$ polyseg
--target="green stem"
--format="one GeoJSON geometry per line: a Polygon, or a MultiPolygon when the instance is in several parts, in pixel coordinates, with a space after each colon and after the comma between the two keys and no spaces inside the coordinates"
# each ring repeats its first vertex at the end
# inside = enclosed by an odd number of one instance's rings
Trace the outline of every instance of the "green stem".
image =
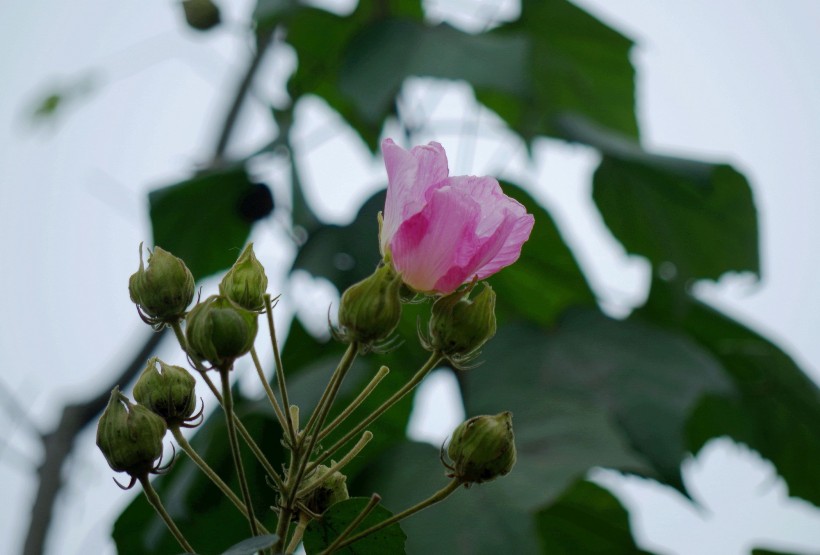
{"type": "Polygon", "coordinates": [[[369,415],[329,448],[326,450],[308,466],[307,471],[309,472],[324,461],[331,456],[375,420],[399,401],[417,386],[442,359],[441,353],[433,352],[428,360],[407,383],[383,403],[369,415]]]}
{"type": "Polygon", "coordinates": [[[286,554],[291,554],[295,552],[302,539],[305,530],[311,519],[308,515],[302,513],[293,534],[292,538],[285,551],[286,554]]]}
{"type": "MultiPolygon", "coordinates": [[[[245,505],[230,488],[202,458],[198,454],[183,435],[178,427],[173,427],[171,430],[173,436],[183,450],[194,462],[200,469],[240,511],[246,518],[249,516],[245,505]]],[[[257,520],[257,527],[265,534],[270,532],[257,520]]]]}
{"type": "MultiPolygon", "coordinates": [[[[462,482],[456,479],[454,479],[446,486],[427,499],[351,537],[337,544],[333,549],[339,549],[356,542],[366,536],[404,519],[443,500],[461,486],[462,482]]],[[[330,547],[321,554],[324,555],[332,552],[330,547]]]]}
{"type": "Polygon", "coordinates": [[[233,402],[228,373],[228,369],[219,369],[223,391],[223,406],[226,417],[229,439],[231,449],[235,466],[239,480],[242,494],[247,511],[247,515],[252,535],[255,536],[259,535],[257,527],[249,490],[241,458],[237,436],[235,422],[233,416],[233,402]]]}
{"type": "MultiPolygon", "coordinates": [[[[372,438],[374,436],[370,431],[365,431],[359,441],[344,457],[329,468],[327,475],[330,476],[335,472],[339,471],[351,461],[366,445],[372,438]]],[[[296,495],[297,500],[303,497],[321,485],[324,481],[316,481],[316,482],[308,485],[299,490],[296,495]]]]}
{"type": "Polygon", "coordinates": [[[138,478],[143,488],[146,498],[166,524],[169,530],[184,550],[189,553],[195,553],[194,549],[187,541],[170,516],[165,509],[158,495],[152,486],[146,474],[144,474],[138,478]]]}
{"type": "Polygon", "coordinates": [[[288,429],[287,421],[271,387],[266,378],[254,346],[252,347],[250,352],[259,378],[267,395],[279,422],[282,427],[283,431],[287,433],[288,429]]]}
{"type": "Polygon", "coordinates": [[[349,417],[363,402],[372,392],[375,388],[390,371],[386,366],[382,366],[377,373],[357,397],[332,421],[319,433],[318,440],[320,441],[329,435],[335,428],[349,417]]]}
{"type": "Polygon", "coordinates": [[[275,330],[275,326],[272,311],[272,304],[270,294],[265,294],[264,300],[272,347],[274,355],[278,385],[283,402],[287,427],[287,431],[290,437],[291,445],[295,446],[297,441],[297,430],[292,421],[289,409],[290,405],[285,379],[284,370],[275,330]]]}
{"type": "MultiPolygon", "coordinates": [[[[233,414],[233,419],[236,425],[238,431],[258,461],[280,488],[284,486],[281,476],[278,474],[237,416],[233,414]]],[[[195,368],[200,374],[202,378],[220,405],[224,406],[222,396],[214,383],[207,374],[207,369],[191,355],[195,368]]],[[[179,324],[175,323],[172,328],[182,349],[190,356],[190,353],[187,348],[187,342],[179,324]]]]}
{"type": "Polygon", "coordinates": [[[323,396],[305,427],[305,432],[307,440],[307,447],[303,451],[299,449],[301,455],[293,488],[290,492],[288,505],[292,507],[296,497],[297,489],[304,475],[311,455],[318,439],[318,431],[322,429],[343,380],[355,360],[358,350],[357,342],[352,342],[348,347],[339,363],[330,380],[323,396]],[[317,432],[310,435],[311,421],[317,432]]]}
{"type": "Polygon", "coordinates": [[[340,534],[320,555],[328,555],[340,547],[344,542],[344,541],[379,503],[381,499],[379,495],[374,493],[371,497],[368,503],[359,514],[340,534]]]}

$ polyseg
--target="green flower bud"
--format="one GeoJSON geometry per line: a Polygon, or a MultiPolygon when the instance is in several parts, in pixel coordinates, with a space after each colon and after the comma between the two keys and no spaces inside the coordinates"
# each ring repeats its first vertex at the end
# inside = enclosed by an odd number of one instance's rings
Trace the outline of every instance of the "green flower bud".
{"type": "Polygon", "coordinates": [[[195,379],[188,371],[181,367],[166,364],[154,356],[148,362],[134,388],[134,398],[139,403],[164,419],[169,427],[182,426],[193,414],[196,407],[195,384],[195,379]]]}
{"type": "Polygon", "coordinates": [[[318,465],[309,480],[309,483],[321,482],[321,484],[306,495],[301,501],[313,512],[317,514],[322,514],[331,506],[338,502],[343,501],[349,498],[345,475],[337,471],[331,473],[330,468],[324,465],[318,465]]]}
{"type": "Polygon", "coordinates": [[[143,475],[156,469],[155,461],[162,456],[162,441],[166,431],[166,425],[164,420],[143,406],[133,404],[115,387],[111,394],[109,402],[98,423],[96,442],[111,468],[118,472],[126,472],[133,476],[143,475]]]}
{"type": "Polygon", "coordinates": [[[268,282],[264,269],[255,256],[252,242],[243,251],[231,269],[224,277],[219,286],[220,294],[247,310],[252,311],[261,311],[265,308],[264,297],[268,282]]]}
{"type": "Polygon", "coordinates": [[[482,290],[472,299],[467,298],[471,290],[470,288],[440,298],[432,305],[432,314],[429,324],[430,348],[440,352],[452,361],[458,363],[467,361],[476,355],[481,347],[496,334],[495,305],[496,296],[491,287],[484,281],[482,290]]]}
{"type": "Polygon", "coordinates": [[[145,321],[153,325],[158,325],[176,322],[183,318],[187,307],[192,301],[195,290],[195,284],[193,276],[183,261],[158,246],[153,252],[149,252],[147,270],[142,262],[142,242],[139,247],[140,263],[138,271],[129,278],[129,291],[131,300],[136,303],[145,321]]]}
{"type": "Polygon", "coordinates": [[[508,411],[492,416],[477,416],[469,419],[458,426],[453,433],[448,449],[448,454],[453,463],[452,476],[467,484],[486,482],[509,473],[516,461],[516,453],[512,423],[512,413],[508,411]]]}
{"type": "Polygon", "coordinates": [[[401,304],[400,293],[402,281],[399,275],[394,272],[390,265],[381,265],[371,276],[349,287],[342,295],[338,315],[342,338],[349,342],[356,342],[366,347],[387,339],[397,326],[401,316],[401,304]]]}
{"type": "Polygon", "coordinates": [[[187,23],[194,29],[204,31],[212,28],[221,22],[220,9],[210,0],[182,0],[182,5],[187,23]]]}
{"type": "Polygon", "coordinates": [[[196,305],[189,313],[186,319],[186,336],[192,356],[210,362],[216,369],[229,370],[235,360],[249,351],[253,345],[258,328],[257,315],[239,307],[223,296],[211,296],[203,302],[196,305]]]}

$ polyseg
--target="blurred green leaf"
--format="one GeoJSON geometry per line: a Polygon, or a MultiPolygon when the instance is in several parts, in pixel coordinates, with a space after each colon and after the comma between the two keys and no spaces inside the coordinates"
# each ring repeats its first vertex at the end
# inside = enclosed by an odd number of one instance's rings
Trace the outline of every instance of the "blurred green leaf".
{"type": "Polygon", "coordinates": [[[751,550],[751,555],[799,555],[798,553],[792,552],[777,551],[769,549],[761,548],[755,548],[751,550]]]}
{"type": "Polygon", "coordinates": [[[647,257],[651,263],[668,277],[673,277],[683,284],[688,280],[701,278],[716,279],[728,271],[749,271],[759,275],[757,214],[750,187],[745,177],[730,166],[657,155],[646,152],[633,140],[579,118],[563,118],[560,123],[568,136],[597,148],[603,153],[603,158],[593,177],[593,197],[608,227],[629,252],[647,257]]]}
{"type": "Polygon", "coordinates": [[[249,196],[257,193],[257,187],[250,182],[244,167],[238,167],[227,170],[198,176],[190,180],[152,191],[149,195],[150,214],[155,244],[171,252],[184,260],[197,280],[230,267],[239,255],[249,235],[252,223],[250,219],[243,215],[242,204],[249,196]]]}
{"type": "MultiPolygon", "coordinates": [[[[402,526],[407,533],[407,553],[413,555],[443,554],[454,555],[497,555],[501,554],[532,555],[537,553],[536,539],[531,517],[513,501],[505,488],[506,476],[491,482],[456,491],[443,501],[402,521],[402,526]]],[[[365,470],[353,485],[354,490],[361,493],[379,492],[387,506],[398,512],[430,496],[447,484],[446,469],[440,462],[438,449],[425,444],[406,442],[394,447],[365,470]]]]}
{"type": "Polygon", "coordinates": [[[711,438],[726,435],[751,447],[773,463],[787,484],[790,493],[820,506],[820,483],[816,477],[816,469],[805,462],[820,459],[820,390],[786,353],[770,341],[718,311],[690,297],[684,299],[685,304],[674,307],[669,301],[669,285],[655,280],[647,307],[641,310],[640,315],[686,333],[719,360],[734,383],[738,394],[714,396],[704,399],[690,421],[688,446],[696,452],[711,438]]]}
{"type": "Polygon", "coordinates": [[[236,544],[221,554],[224,555],[256,555],[260,550],[272,547],[278,540],[278,536],[274,534],[268,534],[259,536],[251,537],[236,544]]]}
{"type": "Polygon", "coordinates": [[[548,327],[568,308],[574,306],[595,306],[595,298],[575,258],[563,239],[549,213],[521,188],[504,182],[505,193],[522,203],[535,218],[535,224],[528,242],[524,244],[520,257],[516,263],[504,269],[489,279],[497,294],[497,313],[500,318],[525,318],[548,327]]]}
{"type": "MultiPolygon", "coordinates": [[[[368,503],[370,498],[356,497],[332,505],[323,515],[322,519],[312,521],[308,526],[304,535],[304,545],[306,553],[310,555],[319,553],[333,542],[361,512],[368,503]]],[[[371,534],[344,548],[333,552],[342,555],[382,555],[386,553],[400,555],[405,553],[404,546],[407,537],[398,522],[371,534]]],[[[390,517],[394,514],[378,504],[363,520],[353,533],[360,532],[390,517]]]]}
{"type": "Polygon", "coordinates": [[[511,409],[519,457],[515,472],[505,478],[506,487],[516,492],[516,498],[529,509],[553,499],[565,486],[594,466],[604,466],[653,477],[684,491],[679,466],[687,451],[685,430],[689,415],[703,395],[732,392],[720,365],[708,352],[684,336],[638,321],[616,321],[590,310],[571,310],[549,331],[527,326],[507,326],[488,344],[482,357],[484,364],[464,377],[467,414],[492,414],[511,409]]]}
{"type": "Polygon", "coordinates": [[[611,555],[652,555],[638,548],[631,533],[628,513],[614,496],[605,489],[593,483],[581,480],[577,482],[569,488],[555,501],[536,514],[536,525],[541,545],[541,555],[558,555],[591,554],[595,553],[611,555]]]}
{"type": "Polygon", "coordinates": [[[599,21],[587,12],[565,0],[523,0],[520,19],[490,32],[489,36],[525,38],[529,45],[526,67],[530,88],[522,94],[513,94],[497,89],[477,88],[477,98],[486,106],[497,113],[511,128],[528,141],[539,135],[565,137],[564,131],[558,123],[560,117],[567,114],[580,114],[600,124],[633,137],[639,134],[635,111],[634,70],[629,57],[632,41],[599,21]]]}

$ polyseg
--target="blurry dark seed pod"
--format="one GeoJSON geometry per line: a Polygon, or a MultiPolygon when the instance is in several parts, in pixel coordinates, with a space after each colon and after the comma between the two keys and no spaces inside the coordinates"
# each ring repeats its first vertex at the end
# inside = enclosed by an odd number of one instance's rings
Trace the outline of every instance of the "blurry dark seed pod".
{"type": "Polygon", "coordinates": [[[167,364],[154,357],[150,359],[134,387],[134,397],[138,403],[164,419],[169,428],[184,425],[194,413],[196,408],[195,381],[194,377],[184,368],[167,364]]]}
{"type": "Polygon", "coordinates": [[[111,393],[109,402],[98,423],[96,442],[111,468],[118,472],[126,472],[133,476],[142,476],[156,469],[156,461],[162,456],[162,441],[166,431],[166,425],[164,420],[143,406],[131,403],[116,387],[111,393]]]}
{"type": "Polygon", "coordinates": [[[254,342],[258,330],[257,315],[237,306],[225,297],[215,295],[196,305],[186,316],[186,336],[192,357],[207,361],[216,368],[222,370],[229,370],[236,359],[249,352],[254,342]]]}
{"type": "Polygon", "coordinates": [[[265,308],[264,297],[268,284],[268,280],[263,267],[256,257],[253,248],[253,243],[249,243],[245,248],[237,260],[221,281],[219,287],[220,294],[245,309],[251,311],[261,311],[265,308]]]}
{"type": "Polygon", "coordinates": [[[355,341],[361,345],[367,346],[385,340],[393,333],[401,318],[401,304],[400,293],[402,282],[400,277],[389,265],[385,264],[378,267],[372,275],[349,287],[342,295],[338,315],[342,338],[349,342],[355,341]]]}
{"type": "Polygon", "coordinates": [[[516,451],[512,423],[512,412],[506,411],[493,416],[487,415],[473,417],[460,424],[454,431],[448,449],[448,455],[452,462],[452,476],[467,484],[487,482],[510,472],[516,461],[516,451]]]}
{"type": "Polygon", "coordinates": [[[193,299],[195,288],[195,282],[192,274],[183,261],[179,258],[159,247],[149,252],[147,269],[143,263],[141,242],[139,249],[140,257],[140,268],[129,278],[129,292],[131,300],[137,305],[146,321],[154,325],[172,324],[184,317],[186,309],[193,299]]]}
{"type": "Polygon", "coordinates": [[[219,8],[215,3],[210,0],[182,0],[182,6],[186,20],[189,26],[199,31],[206,31],[220,24],[221,20],[221,16],[219,8]]]}
{"type": "Polygon", "coordinates": [[[440,352],[456,363],[468,360],[479,351],[482,346],[496,334],[495,304],[496,294],[486,282],[481,282],[482,289],[472,298],[467,298],[474,289],[470,288],[437,299],[433,304],[431,318],[429,323],[430,347],[440,352]]]}

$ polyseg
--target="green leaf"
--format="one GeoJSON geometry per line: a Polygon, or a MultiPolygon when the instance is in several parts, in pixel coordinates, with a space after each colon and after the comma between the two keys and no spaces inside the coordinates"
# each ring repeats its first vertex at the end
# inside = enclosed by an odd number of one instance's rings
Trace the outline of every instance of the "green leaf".
{"type": "Polygon", "coordinates": [[[472,35],[445,25],[430,26],[416,21],[393,19],[372,24],[356,36],[346,50],[341,69],[340,89],[351,101],[361,116],[368,122],[380,125],[393,110],[394,99],[408,76],[423,76],[465,80],[478,89],[487,88],[511,94],[522,94],[530,87],[525,67],[528,44],[523,36],[472,35]]]}
{"type": "Polygon", "coordinates": [[[251,537],[236,544],[221,554],[224,555],[256,555],[260,550],[272,547],[278,540],[278,536],[274,534],[268,534],[259,536],[251,537]]]}
{"type": "Polygon", "coordinates": [[[353,14],[341,17],[319,9],[302,8],[293,12],[286,20],[288,30],[287,41],[295,50],[298,58],[298,65],[288,84],[288,90],[294,102],[305,95],[314,94],[326,101],[331,108],[338,112],[359,135],[372,151],[376,152],[382,122],[369,121],[359,114],[350,98],[340,91],[339,84],[343,59],[350,43],[357,34],[372,23],[376,24],[389,15],[420,20],[422,16],[420,2],[416,0],[389,0],[385,2],[373,0],[361,0],[353,14]]]}
{"type": "MultiPolygon", "coordinates": [[[[496,89],[477,89],[477,97],[486,106],[497,113],[511,128],[528,141],[539,135],[565,137],[564,131],[558,123],[559,118],[567,114],[578,114],[632,137],[639,135],[635,111],[634,70],[629,57],[633,42],[567,0],[523,0],[521,18],[488,33],[500,37],[524,37],[529,44],[526,69],[531,87],[523,94],[512,94],[496,89]]],[[[496,65],[486,71],[491,73],[501,69],[496,65]]]]}
{"type": "Polygon", "coordinates": [[[548,327],[568,308],[574,306],[595,306],[595,298],[578,264],[548,212],[521,188],[507,183],[503,183],[505,193],[522,203],[535,218],[535,225],[528,241],[523,245],[521,256],[516,262],[489,279],[497,295],[497,313],[500,318],[524,318],[548,327]]]}
{"type": "Polygon", "coordinates": [[[634,140],[604,129],[580,118],[562,118],[561,123],[569,137],[602,150],[603,158],[593,177],[593,197],[608,227],[629,252],[644,256],[666,276],[675,278],[682,284],[697,278],[716,279],[728,271],[749,271],[759,275],[757,214],[750,187],[745,177],[730,166],[657,155],[646,152],[634,140]]]}
{"type": "MultiPolygon", "coordinates": [[[[310,555],[319,553],[333,542],[361,512],[364,507],[369,503],[369,498],[360,497],[347,499],[332,506],[323,514],[322,520],[313,520],[308,526],[304,535],[304,545],[306,553],[310,555]]],[[[407,537],[397,522],[371,534],[340,550],[333,552],[339,555],[381,555],[387,553],[399,555],[405,553],[404,546],[407,537]]],[[[353,532],[360,532],[394,515],[382,506],[377,505],[363,520],[353,532]]]]}
{"type": "MultiPolygon", "coordinates": [[[[495,481],[457,490],[443,501],[402,521],[402,526],[407,534],[407,553],[414,555],[442,554],[455,555],[496,555],[500,554],[533,555],[538,552],[531,516],[521,509],[504,487],[508,476],[495,481]]],[[[439,459],[439,450],[429,445],[410,442],[405,442],[391,449],[363,472],[353,486],[354,490],[362,492],[380,492],[386,506],[398,512],[427,498],[447,484],[446,470],[439,459]]]]}
{"type": "Polygon", "coordinates": [[[761,548],[755,548],[751,550],[751,555],[799,555],[799,554],[792,552],[777,551],[769,549],[761,548]]]}
{"type": "Polygon", "coordinates": [[[541,555],[572,555],[580,553],[605,553],[609,555],[652,555],[638,548],[631,533],[628,513],[614,496],[605,489],[593,483],[585,481],[578,481],[564,492],[557,500],[537,513],[535,519],[541,546],[541,555]]]}
{"type": "Polygon", "coordinates": [[[679,466],[687,451],[685,430],[689,415],[704,395],[730,393],[731,388],[719,364],[709,353],[686,337],[643,322],[612,320],[594,311],[571,310],[548,332],[529,326],[507,326],[488,344],[483,355],[484,364],[466,377],[465,399],[468,414],[491,414],[511,409],[519,456],[515,470],[504,480],[525,508],[535,507],[555,497],[565,486],[594,466],[612,467],[658,479],[683,491],[679,466]]]}
{"type": "Polygon", "coordinates": [[[155,244],[171,252],[185,261],[197,280],[229,267],[234,263],[250,233],[253,220],[242,213],[247,209],[242,203],[258,194],[257,187],[251,184],[244,167],[236,167],[228,170],[205,174],[183,182],[152,191],[149,195],[150,214],[155,244]]]}
{"type": "Polygon", "coordinates": [[[691,297],[674,298],[681,303],[670,310],[670,285],[655,280],[647,306],[639,312],[641,317],[654,320],[688,335],[719,360],[734,384],[738,394],[713,396],[703,400],[690,421],[688,446],[694,451],[699,450],[710,438],[725,435],[744,443],[772,462],[786,482],[790,493],[820,506],[820,485],[813,467],[804,463],[808,460],[820,460],[820,389],[797,365],[794,360],[774,344],[738,322],[691,297]]]}

